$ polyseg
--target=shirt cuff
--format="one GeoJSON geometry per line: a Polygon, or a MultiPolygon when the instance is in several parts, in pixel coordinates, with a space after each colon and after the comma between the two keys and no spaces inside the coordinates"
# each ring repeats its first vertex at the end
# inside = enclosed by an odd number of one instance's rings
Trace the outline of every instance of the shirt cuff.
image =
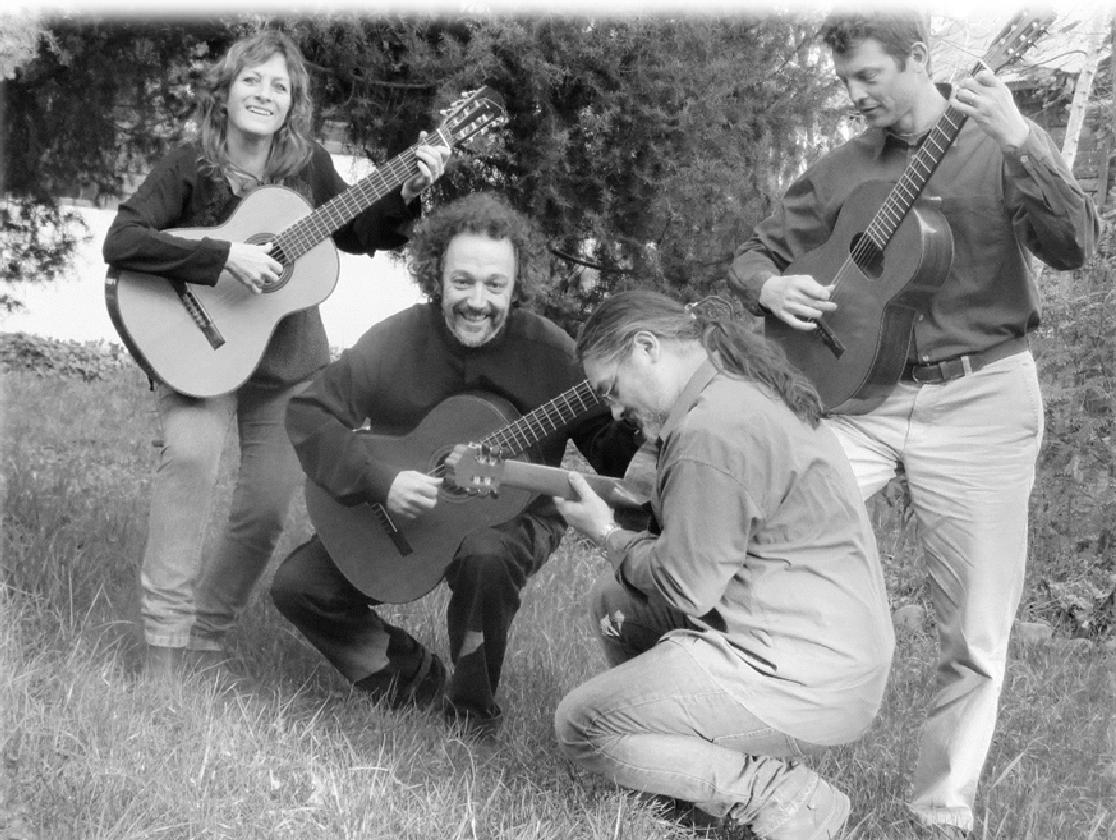
{"type": "Polygon", "coordinates": [[[630,545],[639,538],[640,532],[632,531],[617,527],[608,532],[601,547],[607,560],[612,568],[618,571],[627,555],[630,545]]]}

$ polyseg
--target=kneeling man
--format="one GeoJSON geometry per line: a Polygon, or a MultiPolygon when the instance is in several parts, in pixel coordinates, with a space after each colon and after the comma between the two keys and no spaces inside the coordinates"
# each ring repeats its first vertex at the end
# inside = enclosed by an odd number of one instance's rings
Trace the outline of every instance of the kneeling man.
{"type": "Polygon", "coordinates": [[[741,325],[651,292],[628,292],[609,298],[592,314],[577,345],[587,375],[603,398],[639,417],[645,436],[660,438],[653,503],[660,534],[628,532],[615,524],[611,511],[576,473],[569,477],[580,500],[557,502],[566,520],[602,547],[613,569],[595,586],[591,609],[611,669],[572,691],[555,712],[560,747],[574,761],[627,787],[682,800],[730,826],[745,826],[765,840],[818,840],[835,837],[849,816],[849,798],[799,759],[862,736],[879,710],[895,643],[875,541],[850,467],[834,435],[819,423],[821,410],[816,392],[770,344],[741,325]]]}

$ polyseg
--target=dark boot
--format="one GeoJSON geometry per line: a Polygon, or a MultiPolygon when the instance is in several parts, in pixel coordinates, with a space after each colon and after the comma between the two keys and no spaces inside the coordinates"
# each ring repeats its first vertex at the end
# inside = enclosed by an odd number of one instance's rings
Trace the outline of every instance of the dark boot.
{"type": "Polygon", "coordinates": [[[354,683],[354,687],[368,694],[376,701],[383,701],[389,708],[398,709],[407,707],[426,708],[442,697],[446,681],[445,666],[437,655],[424,650],[422,660],[414,673],[405,677],[397,670],[389,666],[354,683]]]}

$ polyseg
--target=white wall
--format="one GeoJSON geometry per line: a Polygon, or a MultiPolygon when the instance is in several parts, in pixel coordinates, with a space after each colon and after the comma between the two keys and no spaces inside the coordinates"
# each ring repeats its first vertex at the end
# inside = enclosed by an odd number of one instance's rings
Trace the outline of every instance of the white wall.
{"type": "MultiPolygon", "coordinates": [[[[72,278],[49,284],[0,284],[0,291],[10,293],[26,305],[26,309],[9,315],[0,310],[0,332],[25,332],[57,338],[81,340],[118,340],[106,310],[103,293],[105,269],[100,253],[104,237],[116,211],[77,206],[90,229],[91,238],[79,248],[72,278]]],[[[420,296],[403,262],[394,260],[391,254],[378,254],[372,258],[341,253],[340,277],[334,292],[320,307],[331,345],[342,348],[351,346],[370,325],[418,301],[420,296]]],[[[362,174],[349,158],[334,156],[338,171],[346,180],[353,181],[362,174]]]]}

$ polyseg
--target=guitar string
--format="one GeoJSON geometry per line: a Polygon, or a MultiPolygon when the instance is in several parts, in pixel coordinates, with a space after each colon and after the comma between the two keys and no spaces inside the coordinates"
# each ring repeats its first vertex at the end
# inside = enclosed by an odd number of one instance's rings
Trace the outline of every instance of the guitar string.
{"type": "MultiPolygon", "coordinates": [[[[933,128],[911,162],[906,168],[881,207],[838,271],[832,284],[831,299],[846,271],[868,255],[868,244],[861,247],[866,239],[881,253],[898,229],[910,208],[919,196],[967,120],[967,115],[950,106],[933,128]],[[904,211],[898,206],[900,197],[906,199],[907,207],[904,211]],[[927,150],[928,145],[937,153],[937,157],[927,150]],[[890,230],[884,225],[885,221],[890,223],[890,230]],[[920,165],[926,172],[917,172],[920,165]]],[[[991,60],[988,54],[977,60],[968,75],[974,75],[983,69],[992,69],[992,64],[1005,66],[1022,55],[1028,45],[1033,43],[1046,28],[1038,21],[1030,21],[1000,47],[1008,59],[1001,64],[991,60]]],[[[1004,40],[1002,34],[995,41],[1004,40]]]]}
{"type": "MultiPolygon", "coordinates": [[[[339,227],[356,216],[379,196],[388,191],[418,171],[416,150],[417,144],[411,146],[368,176],[301,219],[276,236],[275,240],[283,254],[291,261],[301,256],[339,227]]],[[[430,143],[451,146],[498,123],[499,115],[494,116],[482,110],[469,115],[461,115],[460,110],[446,119],[434,133],[435,137],[430,143]],[[464,124],[473,126],[471,131],[462,131],[463,116],[470,118],[464,124]]]]}
{"type": "Polygon", "coordinates": [[[870,257],[872,248],[882,253],[922,191],[966,121],[967,117],[950,106],[934,126],[866,228],[863,236],[858,239],[838,271],[831,286],[831,300],[848,271],[855,267],[858,272],[861,261],[870,257]],[[900,196],[906,199],[906,208],[901,207],[900,196]]]}

